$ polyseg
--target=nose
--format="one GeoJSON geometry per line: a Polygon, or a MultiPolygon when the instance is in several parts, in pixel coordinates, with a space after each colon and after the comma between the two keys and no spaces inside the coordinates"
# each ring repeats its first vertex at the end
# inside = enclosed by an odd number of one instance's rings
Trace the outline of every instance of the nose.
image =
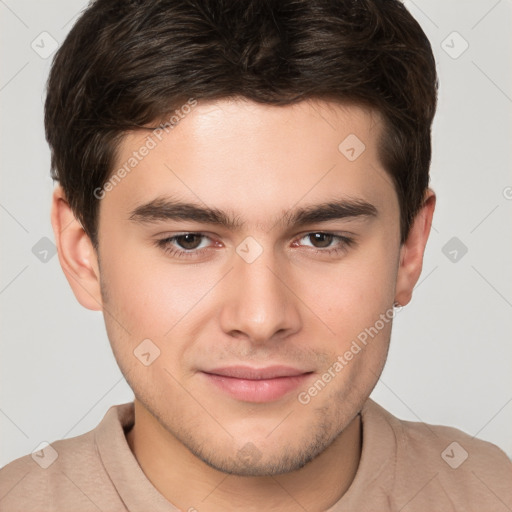
{"type": "Polygon", "coordinates": [[[279,267],[270,250],[262,253],[256,260],[249,263],[235,253],[234,258],[234,267],[227,277],[223,291],[223,300],[220,320],[223,331],[235,338],[244,339],[254,344],[260,344],[271,343],[288,336],[300,330],[302,321],[298,307],[300,302],[293,293],[293,284],[290,276],[284,270],[284,261],[279,267]]]}

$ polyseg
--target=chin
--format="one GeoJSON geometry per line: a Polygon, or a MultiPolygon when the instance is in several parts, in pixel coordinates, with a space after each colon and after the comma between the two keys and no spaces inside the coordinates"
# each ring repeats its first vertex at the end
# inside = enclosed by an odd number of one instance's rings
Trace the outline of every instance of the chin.
{"type": "Polygon", "coordinates": [[[318,454],[297,453],[295,457],[288,454],[273,454],[267,457],[260,454],[258,460],[247,459],[239,453],[234,457],[221,459],[218,453],[211,457],[196,453],[195,455],[199,458],[206,464],[216,470],[226,474],[239,476],[252,477],[270,477],[293,472],[299,470],[315,458],[318,454]]]}
{"type": "Polygon", "coordinates": [[[211,450],[209,445],[203,445],[203,449],[196,449],[190,441],[184,443],[193,454],[209,466],[223,473],[240,476],[263,477],[274,476],[298,471],[323,453],[334,441],[341,432],[332,432],[326,428],[317,429],[316,436],[310,435],[301,440],[299,436],[291,434],[287,437],[296,440],[294,445],[284,443],[277,445],[268,445],[260,450],[258,446],[258,442],[254,443],[249,441],[233,454],[233,442],[228,445],[211,450]]]}

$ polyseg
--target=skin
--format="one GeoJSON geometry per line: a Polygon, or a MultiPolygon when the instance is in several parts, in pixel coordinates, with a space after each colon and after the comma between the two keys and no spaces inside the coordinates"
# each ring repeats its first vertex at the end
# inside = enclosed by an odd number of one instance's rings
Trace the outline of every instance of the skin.
{"type": "MultiPolygon", "coordinates": [[[[299,403],[298,392],[305,392],[349,349],[353,340],[396,303],[407,305],[419,276],[435,205],[435,194],[429,189],[404,245],[399,243],[399,202],[390,177],[380,163],[377,146],[383,126],[379,114],[356,106],[309,100],[291,106],[276,107],[240,100],[200,103],[119,183],[100,200],[98,253],[74,216],[59,185],[54,191],[52,219],[61,265],[79,302],[86,308],[103,311],[108,335],[117,361],[135,395],[135,423],[126,440],[148,478],[164,497],[183,510],[298,510],[299,505],[310,511],[326,510],[346,492],[357,472],[362,444],[359,412],[376,384],[387,357],[392,322],[388,322],[368,344],[307,404],[299,403]],[[202,371],[236,364],[259,368],[280,364],[311,372],[298,388],[277,399],[261,403],[235,399],[211,383],[202,371]],[[229,212],[245,224],[237,229],[188,220],[136,222],[129,217],[135,208],[163,195],[229,212]],[[289,227],[278,221],[297,208],[347,198],[363,200],[375,206],[378,215],[336,219],[289,227]],[[157,245],[157,241],[186,232],[202,233],[195,256],[179,258],[157,245]],[[150,339],[161,351],[159,357],[146,367],[133,353],[143,339],[150,339]],[[351,133],[365,143],[365,151],[352,162],[337,147],[351,133]],[[263,251],[250,264],[235,251],[249,235],[263,251]],[[321,243],[312,234],[320,232],[353,238],[351,246],[334,236],[321,243]],[[337,247],[339,253],[324,252],[337,247]]],[[[116,170],[143,144],[150,132],[140,131],[126,135],[117,153],[116,170]]],[[[167,244],[177,250],[191,247],[175,240],[167,244]]]]}

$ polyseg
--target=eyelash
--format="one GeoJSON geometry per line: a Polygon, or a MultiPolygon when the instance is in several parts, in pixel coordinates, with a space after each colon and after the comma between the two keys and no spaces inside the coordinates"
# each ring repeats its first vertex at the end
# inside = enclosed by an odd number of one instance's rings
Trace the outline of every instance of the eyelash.
{"type": "MultiPolygon", "coordinates": [[[[177,239],[187,235],[195,235],[199,237],[209,238],[208,235],[198,232],[187,232],[157,240],[156,244],[159,248],[163,249],[166,254],[172,257],[185,258],[192,258],[197,257],[212,248],[210,247],[199,249],[181,250],[172,245],[177,239]]],[[[349,248],[354,245],[355,241],[354,239],[349,237],[321,231],[314,231],[303,235],[299,240],[315,234],[321,234],[331,236],[333,237],[333,241],[338,239],[339,243],[335,247],[325,249],[311,248],[315,255],[323,255],[334,256],[339,255],[344,252],[349,248]]]]}

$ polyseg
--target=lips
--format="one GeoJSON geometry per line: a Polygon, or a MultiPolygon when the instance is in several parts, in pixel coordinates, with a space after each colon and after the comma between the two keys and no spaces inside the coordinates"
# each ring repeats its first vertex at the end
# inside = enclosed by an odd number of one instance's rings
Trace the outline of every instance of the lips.
{"type": "Polygon", "coordinates": [[[282,398],[305,383],[312,375],[311,371],[285,366],[273,366],[261,368],[254,368],[246,366],[232,366],[228,367],[218,368],[202,372],[208,382],[216,386],[216,389],[239,401],[258,403],[271,402],[282,398]]]}

